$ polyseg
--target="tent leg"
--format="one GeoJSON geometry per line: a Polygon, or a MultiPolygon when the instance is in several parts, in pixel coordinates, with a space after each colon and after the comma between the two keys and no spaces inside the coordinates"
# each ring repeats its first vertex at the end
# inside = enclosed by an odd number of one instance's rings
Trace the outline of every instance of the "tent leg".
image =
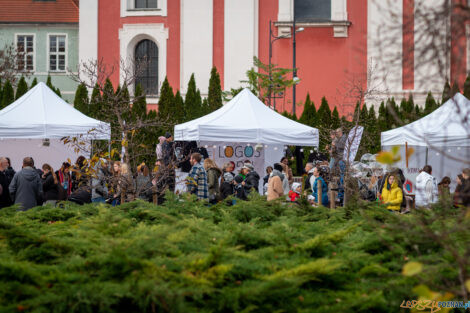
{"type": "Polygon", "coordinates": [[[425,165],[429,164],[428,163],[428,147],[426,147],[425,161],[425,165]]]}

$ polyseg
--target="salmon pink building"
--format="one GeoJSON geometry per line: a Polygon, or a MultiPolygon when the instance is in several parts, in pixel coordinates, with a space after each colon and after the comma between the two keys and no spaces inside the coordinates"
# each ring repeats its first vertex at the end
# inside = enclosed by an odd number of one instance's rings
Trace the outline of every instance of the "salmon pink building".
{"type": "MultiPolygon", "coordinates": [[[[120,59],[129,62],[146,56],[151,66],[137,79],[147,91],[149,107],[154,107],[158,100],[158,91],[166,76],[174,90],[184,93],[190,77],[194,72],[197,85],[203,96],[207,94],[211,67],[215,65],[220,74],[223,90],[242,87],[240,80],[246,79],[246,73],[253,65],[253,56],[257,56],[263,63],[269,63],[269,49],[272,41],[272,63],[285,68],[293,68],[293,21],[295,16],[297,32],[295,61],[300,82],[296,87],[297,113],[303,111],[301,106],[308,92],[318,108],[322,97],[326,97],[331,107],[336,106],[344,114],[352,111],[358,95],[365,91],[364,98],[368,98],[367,90],[374,89],[373,97],[368,102],[390,96],[402,97],[412,93],[419,104],[429,91],[440,95],[446,78],[462,85],[469,68],[466,55],[468,51],[468,26],[446,23],[442,36],[452,32],[455,27],[465,29],[464,35],[451,36],[451,45],[459,53],[457,58],[451,52],[441,60],[434,59],[423,65],[417,59],[425,46],[420,40],[421,23],[415,16],[418,0],[378,1],[374,0],[80,0],[79,59],[83,61],[99,59],[119,67],[120,59]],[[269,37],[270,22],[274,37],[269,37]]],[[[275,99],[277,111],[292,111],[292,87],[285,94],[275,99]]],[[[424,2],[431,7],[440,5],[444,0],[428,0],[424,2]]],[[[115,86],[121,79],[117,70],[111,78],[115,86]]]]}

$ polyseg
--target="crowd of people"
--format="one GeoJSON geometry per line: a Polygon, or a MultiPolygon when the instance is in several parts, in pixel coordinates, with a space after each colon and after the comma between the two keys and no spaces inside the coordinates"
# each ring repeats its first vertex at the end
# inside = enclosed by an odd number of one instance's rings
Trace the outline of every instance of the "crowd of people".
{"type": "Polygon", "coordinates": [[[177,147],[170,132],[160,137],[156,150],[157,160],[151,170],[145,163],[139,164],[133,174],[128,164],[123,162],[101,159],[93,164],[81,155],[73,165],[66,162],[56,171],[48,164],[43,164],[41,169],[35,167],[33,157],[24,157],[22,169],[15,173],[8,158],[0,157],[0,208],[7,207],[17,203],[23,211],[44,204],[55,205],[60,201],[68,200],[80,204],[95,202],[105,202],[115,205],[139,199],[160,204],[165,202],[165,191],[175,192],[175,169],[177,168],[188,173],[185,183],[187,192],[193,194],[199,199],[212,204],[222,201],[232,204],[237,201],[247,200],[250,193],[260,193],[266,195],[267,201],[280,200],[295,202],[304,197],[313,205],[342,205],[347,188],[364,200],[381,202],[392,212],[408,213],[412,201],[416,207],[428,207],[443,197],[452,198],[455,205],[470,206],[470,169],[466,167],[456,179],[457,186],[454,193],[450,192],[451,179],[445,176],[439,184],[432,174],[432,167],[426,164],[416,179],[414,199],[403,190],[405,179],[402,171],[398,169],[386,172],[376,170],[365,182],[353,174],[345,181],[346,163],[343,159],[346,137],[340,129],[331,133],[332,144],[327,146],[330,156],[329,160],[323,155],[316,153],[304,166],[300,177],[294,178],[290,163],[293,157],[287,153],[279,162],[267,167],[265,176],[261,177],[249,159],[245,160],[237,174],[234,162],[228,162],[219,167],[213,159],[209,158],[204,148],[198,148],[196,142],[177,147]]]}

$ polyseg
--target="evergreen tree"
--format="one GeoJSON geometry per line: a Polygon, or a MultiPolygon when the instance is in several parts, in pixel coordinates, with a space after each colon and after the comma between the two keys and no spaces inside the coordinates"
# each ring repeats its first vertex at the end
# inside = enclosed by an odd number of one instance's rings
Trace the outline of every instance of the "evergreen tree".
{"type": "Polygon", "coordinates": [[[27,93],[28,89],[28,86],[24,77],[22,75],[18,83],[16,93],[15,100],[19,99],[20,97],[26,93],[27,93]]]}
{"type": "Polygon", "coordinates": [[[416,104],[415,107],[414,111],[415,113],[415,120],[419,119],[420,118],[422,113],[418,104],[416,104]]]}
{"type": "Polygon", "coordinates": [[[2,99],[0,105],[0,109],[2,109],[14,102],[14,91],[12,86],[9,80],[7,80],[4,85],[3,88],[3,92],[2,99]]]}
{"type": "Polygon", "coordinates": [[[431,93],[429,91],[425,102],[425,106],[423,114],[423,116],[428,114],[434,111],[438,106],[436,102],[431,93]]]}
{"type": "Polygon", "coordinates": [[[113,86],[109,78],[107,78],[103,87],[100,107],[97,113],[97,117],[98,116],[100,120],[105,120],[109,122],[110,122],[113,117],[109,116],[104,116],[107,114],[104,112],[109,112],[112,110],[108,107],[111,105],[116,105],[113,103],[113,99],[115,96],[115,91],[113,86]]]}
{"type": "Polygon", "coordinates": [[[451,92],[451,88],[449,84],[448,80],[446,80],[443,91],[441,100],[441,104],[443,104],[449,99],[452,97],[451,92]]]}
{"type": "Polygon", "coordinates": [[[101,108],[101,100],[102,102],[100,90],[98,83],[97,85],[96,83],[93,89],[89,103],[88,114],[90,117],[97,118],[99,117],[101,108]]]}
{"type": "Polygon", "coordinates": [[[220,76],[215,66],[211,69],[211,74],[209,82],[208,98],[207,99],[209,108],[209,112],[215,111],[216,110],[222,107],[222,91],[221,87],[220,76]]]}
{"type": "Polygon", "coordinates": [[[210,113],[211,111],[208,101],[207,97],[206,99],[205,97],[202,101],[202,106],[201,104],[202,109],[201,112],[203,112],[201,116],[203,116],[210,113]]]}
{"type": "Polygon", "coordinates": [[[59,89],[60,88],[55,88],[52,83],[51,77],[49,74],[46,82],[46,85],[52,90],[60,97],[61,97],[61,93],[59,89]]]}
{"type": "Polygon", "coordinates": [[[182,123],[186,121],[184,109],[184,101],[182,96],[181,95],[179,90],[178,90],[175,96],[174,103],[174,109],[173,109],[176,123],[182,123]]]}
{"type": "Polygon", "coordinates": [[[322,121],[322,123],[326,123],[327,127],[329,128],[331,121],[331,110],[325,97],[323,97],[321,101],[321,104],[318,110],[317,115],[319,121],[322,121]]]}
{"type": "Polygon", "coordinates": [[[323,97],[321,101],[321,104],[318,110],[317,114],[317,118],[319,122],[317,126],[319,130],[320,138],[320,149],[324,149],[325,145],[330,143],[331,140],[329,135],[331,130],[331,111],[329,107],[328,103],[325,97],[323,97]]]}
{"type": "Polygon", "coordinates": [[[169,83],[166,77],[162,85],[160,92],[160,96],[158,104],[158,115],[160,119],[164,122],[172,122],[174,117],[173,112],[174,114],[174,94],[172,88],[169,83]]]}
{"type": "Polygon", "coordinates": [[[366,103],[364,103],[360,112],[359,119],[359,125],[365,127],[363,128],[367,128],[368,127],[369,115],[369,111],[368,111],[366,103]]]}
{"type": "Polygon", "coordinates": [[[86,115],[90,114],[89,113],[89,106],[88,91],[86,85],[82,82],[77,88],[75,95],[74,102],[74,108],[86,115]]]}
{"type": "Polygon", "coordinates": [[[202,102],[202,98],[201,100],[200,94],[196,88],[196,84],[194,74],[192,74],[189,81],[186,95],[184,103],[185,107],[185,111],[187,116],[187,121],[192,120],[201,116],[202,102]]]}
{"type": "Polygon", "coordinates": [[[316,124],[316,116],[317,114],[315,106],[311,100],[310,101],[310,96],[308,92],[306,98],[304,105],[304,109],[299,119],[299,122],[304,124],[310,126],[314,127],[316,124]]]}
{"type": "Polygon", "coordinates": [[[376,153],[380,151],[381,146],[380,139],[380,132],[378,122],[378,120],[376,116],[375,110],[373,105],[371,105],[369,109],[368,120],[368,132],[370,139],[370,143],[369,147],[368,152],[372,153],[376,153]]]}
{"type": "Polygon", "coordinates": [[[332,129],[336,129],[340,127],[341,125],[341,121],[339,115],[339,113],[336,106],[335,106],[331,116],[331,127],[332,129]]]}
{"type": "Polygon", "coordinates": [[[378,115],[377,119],[378,131],[381,132],[385,131],[389,129],[388,126],[387,119],[388,121],[388,113],[384,102],[382,101],[379,108],[378,115]]]}
{"type": "Polygon", "coordinates": [[[392,98],[387,100],[387,112],[388,110],[387,119],[387,128],[390,129],[394,128],[397,126],[397,122],[395,116],[396,115],[398,114],[399,110],[394,98],[393,96],[392,98]]]}
{"type": "Polygon", "coordinates": [[[358,101],[357,100],[356,105],[354,111],[353,117],[352,120],[354,124],[358,119],[359,119],[361,110],[360,107],[360,102],[358,101]]]}
{"type": "Polygon", "coordinates": [[[119,85],[116,91],[116,98],[120,105],[122,106],[121,111],[123,115],[125,120],[135,120],[137,117],[145,119],[146,113],[146,107],[143,111],[143,115],[140,111],[138,116],[133,116],[133,113],[131,105],[130,96],[127,85],[126,84],[121,88],[119,85]]]}
{"type": "Polygon", "coordinates": [[[466,79],[463,86],[463,95],[468,99],[470,99],[470,74],[469,74],[466,79]]]}
{"type": "Polygon", "coordinates": [[[30,89],[31,89],[36,86],[38,82],[36,77],[35,77],[32,82],[29,88],[30,89]]]}
{"type": "Polygon", "coordinates": [[[137,84],[136,88],[135,89],[134,98],[132,108],[132,114],[136,119],[140,119],[142,120],[146,118],[147,116],[147,107],[146,98],[143,92],[143,90],[141,84],[137,84]]]}

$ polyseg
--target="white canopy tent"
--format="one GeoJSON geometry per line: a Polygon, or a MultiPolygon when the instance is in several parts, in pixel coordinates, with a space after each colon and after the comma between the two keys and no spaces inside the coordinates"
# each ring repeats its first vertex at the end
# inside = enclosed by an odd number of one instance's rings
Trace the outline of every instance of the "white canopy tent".
{"type": "Polygon", "coordinates": [[[414,122],[399,128],[381,133],[381,142],[383,149],[388,150],[393,146],[402,146],[401,153],[402,159],[398,166],[403,169],[406,176],[414,183],[414,179],[419,171],[424,165],[428,164],[433,167],[433,174],[439,180],[448,175],[454,183],[456,175],[465,167],[470,167],[465,162],[470,160],[470,100],[466,98],[461,94],[457,93],[440,107],[428,115],[414,122]],[[413,148],[415,152],[407,158],[406,149],[413,148]]]}
{"type": "Polygon", "coordinates": [[[290,145],[318,147],[319,141],[318,129],[293,121],[281,115],[264,104],[246,88],[221,108],[203,117],[175,126],[174,131],[174,137],[176,141],[197,141],[199,145],[207,148],[210,157],[214,159],[220,167],[229,160],[235,162],[237,169],[242,166],[244,160],[250,159],[259,175],[263,176],[267,166],[279,162],[284,153],[284,146],[290,145]]]}
{"type": "Polygon", "coordinates": [[[22,160],[25,156],[33,156],[38,167],[47,162],[56,169],[67,158],[74,159],[77,155],[72,148],[59,141],[64,137],[75,137],[82,136],[81,140],[110,140],[111,130],[109,124],[86,116],[59,97],[41,81],[19,99],[0,111],[0,147],[3,156],[11,157],[12,165],[15,169],[21,168],[22,160]]]}
{"type": "Polygon", "coordinates": [[[291,120],[279,114],[265,105],[254,95],[246,88],[235,97],[221,108],[203,117],[175,126],[174,133],[175,140],[186,141],[200,141],[237,142],[271,144],[293,145],[306,146],[318,146],[319,140],[318,130],[313,128],[291,120]]]}

